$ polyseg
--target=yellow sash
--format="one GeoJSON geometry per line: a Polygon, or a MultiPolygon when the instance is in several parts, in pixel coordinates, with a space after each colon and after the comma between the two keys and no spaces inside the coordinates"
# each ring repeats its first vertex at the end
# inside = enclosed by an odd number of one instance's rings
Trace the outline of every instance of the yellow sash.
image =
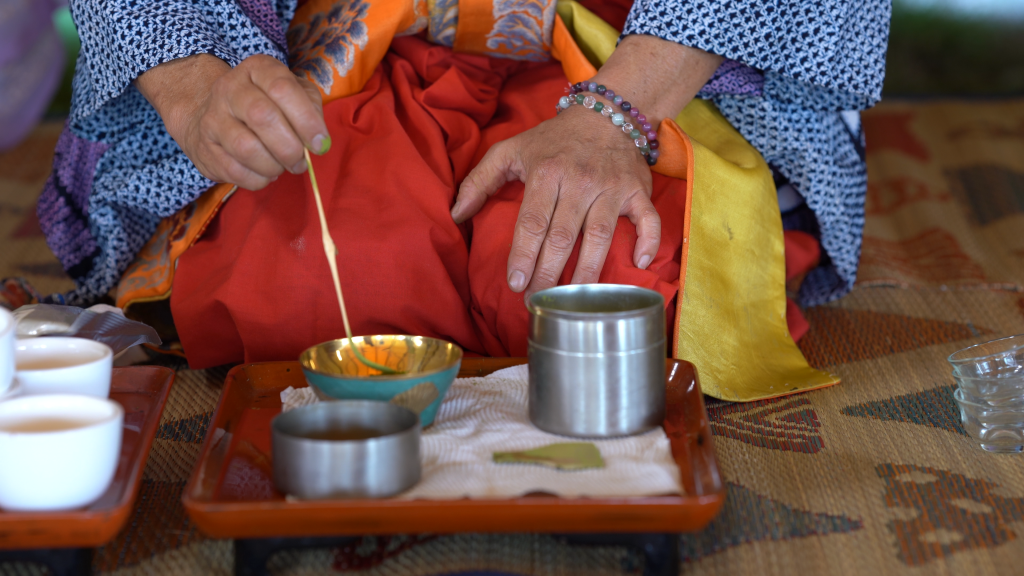
{"type": "MultiPolygon", "coordinates": [[[[674,121],[666,120],[658,129],[664,152],[654,170],[665,175],[690,179],[690,213],[684,245],[673,355],[696,364],[703,392],[717,398],[733,401],[753,401],[838,384],[839,378],[810,367],[790,336],[786,322],[785,267],[782,226],[772,174],[763,158],[725,119],[709,101],[693,100],[674,121]],[[678,149],[690,154],[670,154],[678,149]]],[[[557,9],[564,28],[556,24],[552,53],[561,60],[571,83],[589,78],[613,52],[620,33],[574,0],[560,0],[557,9]],[[569,31],[574,42],[560,36],[562,29],[569,31]],[[588,70],[580,61],[584,59],[591,64],[588,70]]]]}

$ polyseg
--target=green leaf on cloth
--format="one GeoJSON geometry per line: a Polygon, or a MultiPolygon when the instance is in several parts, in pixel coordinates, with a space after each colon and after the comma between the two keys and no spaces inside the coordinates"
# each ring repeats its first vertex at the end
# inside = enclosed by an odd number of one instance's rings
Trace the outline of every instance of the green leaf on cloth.
{"type": "Polygon", "coordinates": [[[501,464],[511,463],[526,464],[534,464],[564,470],[578,470],[592,468],[602,468],[606,465],[596,444],[585,442],[573,442],[552,444],[526,451],[512,452],[495,452],[492,457],[494,463],[501,464]]]}

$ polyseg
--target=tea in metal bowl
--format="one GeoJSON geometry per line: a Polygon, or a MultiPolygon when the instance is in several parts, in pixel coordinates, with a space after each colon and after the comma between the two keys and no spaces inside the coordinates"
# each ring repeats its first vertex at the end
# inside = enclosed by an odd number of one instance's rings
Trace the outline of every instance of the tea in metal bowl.
{"type": "Polygon", "coordinates": [[[359,400],[320,403],[295,409],[277,416],[272,423],[272,448],[275,486],[283,492],[304,499],[363,498],[386,498],[403,492],[419,482],[421,471],[419,450],[421,427],[416,414],[408,409],[389,403],[359,400]]]}
{"type": "Polygon", "coordinates": [[[354,336],[353,342],[367,359],[402,372],[396,375],[386,375],[361,363],[353,353],[347,338],[321,343],[306,350],[301,354],[300,359],[307,382],[328,397],[344,400],[357,399],[389,401],[395,396],[425,382],[432,382],[438,390],[438,398],[420,413],[422,426],[426,427],[432,423],[442,400],[458,373],[463,355],[461,348],[454,344],[434,338],[406,335],[354,336]]]}

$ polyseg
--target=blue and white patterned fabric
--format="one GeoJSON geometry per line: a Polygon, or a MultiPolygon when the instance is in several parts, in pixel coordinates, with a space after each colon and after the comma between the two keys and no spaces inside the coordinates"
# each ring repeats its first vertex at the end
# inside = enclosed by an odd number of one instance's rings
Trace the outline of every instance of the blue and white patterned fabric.
{"type": "MultiPolygon", "coordinates": [[[[72,111],[57,147],[53,171],[40,198],[37,214],[50,246],[78,286],[66,300],[79,305],[106,295],[154,232],[160,219],[180,210],[214,184],[202,176],[167,133],[158,114],[131,83],[143,72],[166,61],[200,53],[213,54],[234,66],[253,54],[267,54],[287,62],[285,32],[297,6],[294,0],[71,0],[71,8],[82,42],[74,83],[72,111]]],[[[802,196],[817,218],[807,218],[809,227],[819,225],[826,255],[823,266],[811,273],[801,292],[802,304],[819,304],[848,291],[855,277],[863,220],[865,173],[861,142],[841,117],[840,111],[865,108],[879,99],[890,5],[885,0],[792,0],[784,6],[770,0],[739,0],[727,5],[709,0],[636,0],[625,29],[626,34],[651,34],[729,57],[700,95],[713,100],[724,114],[802,196]]],[[[437,1],[430,15],[429,38],[451,46],[458,1],[437,1]]]]}
{"type": "Polygon", "coordinates": [[[784,222],[802,221],[804,230],[819,235],[824,252],[821,265],[810,273],[802,285],[798,299],[803,306],[821,304],[849,292],[855,280],[861,247],[867,180],[862,133],[855,112],[874,105],[881,97],[891,6],[890,0],[793,0],[786,2],[743,0],[722,3],[710,0],[635,0],[622,34],[651,35],[714,53],[744,65],[764,76],[760,93],[711,93],[714,78],[697,97],[709,98],[737,130],[762,154],[771,167],[802,196],[816,218],[788,219],[784,222]]]}
{"type": "MultiPolygon", "coordinates": [[[[296,0],[280,0],[271,5],[269,0],[161,0],[149,3],[127,0],[71,0],[70,7],[82,43],[73,84],[72,110],[56,150],[53,171],[41,195],[37,212],[49,245],[78,287],[66,296],[67,303],[89,303],[106,295],[154,232],[159,221],[192,202],[214,183],[202,176],[168,133],[159,115],[132,83],[141,73],[164,62],[200,53],[213,54],[234,66],[251,55],[267,54],[286,62],[285,30],[294,13],[296,0]]],[[[60,294],[51,299],[62,301],[60,294]]]]}

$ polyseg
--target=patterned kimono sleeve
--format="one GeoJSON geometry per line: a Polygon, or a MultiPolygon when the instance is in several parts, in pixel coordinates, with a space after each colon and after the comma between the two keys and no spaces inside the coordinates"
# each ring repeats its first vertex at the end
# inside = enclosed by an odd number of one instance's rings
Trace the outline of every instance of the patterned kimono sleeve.
{"type": "Polygon", "coordinates": [[[881,97],[891,4],[888,0],[797,0],[786,2],[763,0],[738,0],[730,2],[711,0],[635,0],[623,33],[651,35],[720,55],[765,73],[765,90],[781,101],[809,109],[834,111],[864,109],[876,103],[881,97]]]}
{"type": "Polygon", "coordinates": [[[70,6],[82,43],[76,74],[72,122],[97,111],[108,101],[124,92],[131,82],[145,71],[167,61],[201,53],[211,54],[234,66],[239,60],[236,52],[217,29],[218,24],[202,6],[186,1],[133,2],[126,0],[71,0],[70,6]]]}
{"type": "Polygon", "coordinates": [[[801,305],[818,305],[848,293],[855,281],[863,231],[867,179],[863,141],[857,111],[873,106],[881,97],[891,6],[890,0],[795,0],[783,2],[768,0],[635,0],[623,33],[651,35],[723,56],[727,59],[697,97],[711,100],[736,129],[760,152],[774,171],[778,186],[787,185],[806,202],[784,216],[784,225],[810,233],[820,240],[824,252],[819,266],[811,271],[801,286],[798,299],[801,305]]]}
{"type": "Polygon", "coordinates": [[[213,184],[198,171],[167,132],[158,113],[132,84],[145,71],[164,62],[197,54],[211,54],[233,66],[254,54],[268,54],[286,63],[285,29],[295,10],[295,0],[71,0],[71,9],[82,43],[73,83],[72,109],[55,151],[53,171],[40,196],[37,213],[49,245],[78,287],[65,298],[70,303],[90,303],[108,292],[155,230],[160,219],[181,210],[213,184]]]}

